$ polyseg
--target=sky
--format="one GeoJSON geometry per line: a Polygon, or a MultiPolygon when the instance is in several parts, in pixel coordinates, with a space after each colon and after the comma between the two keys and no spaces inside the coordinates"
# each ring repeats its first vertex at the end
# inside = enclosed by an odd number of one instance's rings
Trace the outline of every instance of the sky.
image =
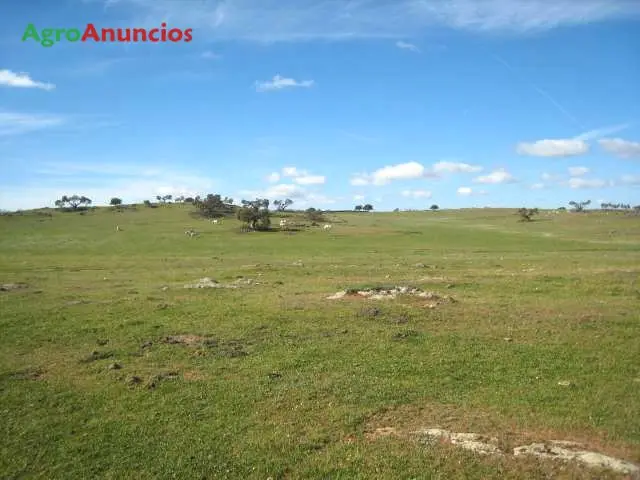
{"type": "Polygon", "coordinates": [[[7,0],[0,3],[0,210],[52,207],[61,195],[86,195],[97,205],[107,204],[112,196],[131,204],[166,194],[191,196],[218,193],[236,199],[292,199],[298,208],[347,209],[370,202],[376,210],[481,207],[560,207],[572,200],[640,204],[640,1],[634,0],[308,0],[7,0]],[[22,40],[29,24],[39,33],[48,28],[85,29],[89,22],[97,28],[160,28],[164,21],[169,29],[191,30],[191,42],[69,42],[62,31],[60,41],[46,48],[32,37],[22,40]]]}

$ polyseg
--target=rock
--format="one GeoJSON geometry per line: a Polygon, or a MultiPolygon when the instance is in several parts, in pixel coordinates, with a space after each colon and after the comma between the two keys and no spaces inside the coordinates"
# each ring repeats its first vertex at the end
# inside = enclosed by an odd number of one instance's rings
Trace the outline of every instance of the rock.
{"type": "Polygon", "coordinates": [[[325,298],[333,300],[337,299],[340,299],[346,296],[347,294],[347,292],[345,291],[341,291],[336,293],[335,294],[325,298]]]}
{"type": "Polygon", "coordinates": [[[8,283],[6,284],[0,284],[0,291],[10,291],[27,288],[27,284],[21,283],[8,283]]]}
{"type": "Polygon", "coordinates": [[[583,464],[589,467],[597,467],[609,469],[624,474],[636,474],[640,473],[640,467],[630,462],[618,459],[594,452],[577,449],[573,450],[569,447],[575,447],[579,445],[571,442],[550,441],[549,444],[539,443],[535,443],[514,448],[513,452],[514,456],[531,455],[541,458],[545,458],[568,461],[572,460],[583,464]]]}
{"type": "Polygon", "coordinates": [[[482,436],[474,433],[456,433],[441,429],[425,429],[416,433],[420,434],[427,437],[427,442],[432,443],[436,440],[444,439],[449,441],[453,444],[462,448],[473,451],[480,454],[494,454],[498,455],[503,454],[497,445],[499,440],[492,438],[486,439],[482,436]]]}
{"type": "Polygon", "coordinates": [[[142,383],[142,379],[140,377],[136,376],[132,376],[127,378],[126,383],[131,386],[137,385],[141,383],[142,383]]]}

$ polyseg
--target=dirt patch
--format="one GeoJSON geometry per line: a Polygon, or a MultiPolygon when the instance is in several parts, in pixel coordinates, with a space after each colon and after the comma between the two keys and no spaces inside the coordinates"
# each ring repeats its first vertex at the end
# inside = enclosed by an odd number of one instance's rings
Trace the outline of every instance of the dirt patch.
{"type": "Polygon", "coordinates": [[[195,283],[183,285],[185,289],[199,289],[208,288],[235,289],[241,286],[255,285],[259,285],[261,283],[251,278],[247,278],[241,277],[236,279],[234,282],[226,284],[222,283],[208,277],[205,277],[198,280],[195,283]]]}
{"type": "Polygon", "coordinates": [[[28,288],[28,285],[24,283],[8,283],[4,284],[0,284],[0,291],[12,291],[24,289],[28,288]]]}
{"type": "Polygon", "coordinates": [[[612,457],[596,452],[583,450],[581,444],[574,442],[552,440],[545,443],[538,443],[517,447],[513,449],[513,455],[518,456],[527,455],[541,458],[568,461],[575,461],[591,468],[602,468],[615,471],[619,473],[633,475],[640,475],[640,466],[634,464],[630,462],[612,457]]]}
{"type": "Polygon", "coordinates": [[[189,382],[203,380],[205,377],[200,372],[196,371],[188,371],[183,373],[183,376],[184,380],[189,382]]]}
{"type": "Polygon", "coordinates": [[[414,338],[419,336],[419,332],[418,332],[414,330],[404,330],[394,334],[392,337],[393,340],[403,340],[411,338],[414,338]]]}
{"type": "Polygon", "coordinates": [[[206,337],[195,335],[178,335],[168,336],[163,339],[162,343],[173,345],[185,345],[191,347],[197,347],[196,354],[201,356],[207,355],[207,350],[215,350],[219,356],[233,358],[247,356],[248,352],[245,350],[245,346],[243,342],[239,340],[231,340],[222,342],[212,337],[206,337]]]}
{"type": "Polygon", "coordinates": [[[598,452],[583,450],[580,444],[575,442],[552,440],[542,443],[537,443],[516,447],[511,451],[503,451],[499,446],[499,442],[497,438],[475,433],[457,433],[437,428],[426,428],[413,433],[419,435],[425,444],[431,444],[443,440],[461,448],[485,455],[495,455],[534,456],[538,458],[565,461],[574,461],[582,464],[590,468],[601,468],[611,470],[621,474],[640,475],[640,467],[630,462],[605,455],[598,452]]]}
{"type": "Polygon", "coordinates": [[[366,298],[375,300],[390,299],[395,299],[401,296],[409,296],[430,301],[425,306],[432,308],[438,305],[448,303],[454,303],[457,301],[453,297],[446,295],[440,295],[431,291],[424,291],[420,288],[407,286],[394,286],[390,287],[376,287],[352,288],[340,291],[325,298],[332,300],[348,298],[366,298]]]}
{"type": "MultiPolygon", "coordinates": [[[[179,344],[191,346],[217,346],[217,340],[211,337],[205,337],[196,335],[188,334],[183,335],[174,335],[165,337],[162,341],[162,343],[175,345],[179,344]]],[[[143,345],[151,346],[153,342],[147,342],[143,345]]]]}
{"type": "Polygon", "coordinates": [[[150,377],[146,384],[146,389],[155,389],[162,382],[168,380],[174,380],[179,378],[179,374],[173,371],[171,372],[164,372],[154,375],[150,377]]]}
{"type": "MultiPolygon", "coordinates": [[[[483,455],[520,457],[531,456],[542,459],[549,459],[567,462],[575,462],[590,468],[598,468],[607,469],[622,474],[640,476],[640,466],[628,461],[584,449],[582,444],[569,441],[552,440],[520,446],[510,449],[505,449],[497,437],[483,434],[466,432],[459,433],[439,428],[422,428],[408,433],[427,446],[448,444],[483,455]]],[[[399,437],[407,434],[394,427],[383,427],[364,434],[368,440],[376,440],[382,437],[394,436],[399,437]]]]}
{"type": "MultiPolygon", "coordinates": [[[[613,439],[608,432],[595,429],[559,431],[520,421],[523,419],[504,417],[498,410],[486,409],[482,410],[463,408],[458,405],[426,402],[418,405],[410,404],[389,408],[384,408],[372,414],[366,422],[365,431],[373,431],[379,427],[394,425],[398,435],[429,443],[424,433],[426,425],[432,425],[433,434],[437,429],[446,432],[483,432],[474,439],[467,437],[466,439],[487,443],[498,448],[506,458],[525,458],[524,453],[513,455],[517,448],[534,444],[550,444],[550,439],[561,439],[577,446],[583,451],[598,452],[612,458],[625,459],[633,465],[640,466],[640,456],[636,447],[625,442],[613,439]]],[[[446,435],[440,435],[440,443],[453,444],[446,435]]],[[[528,456],[535,461],[536,456],[528,456]]],[[[466,437],[457,437],[462,441],[466,437]]],[[[562,448],[562,442],[556,446],[562,448]]],[[[640,480],[640,472],[636,473],[640,480]]],[[[435,437],[430,442],[434,443],[435,437]]]]}
{"type": "Polygon", "coordinates": [[[5,378],[11,380],[27,380],[34,381],[43,380],[45,372],[39,368],[28,368],[26,369],[9,373],[1,376],[1,378],[5,378]]]}
{"type": "Polygon", "coordinates": [[[400,432],[396,428],[392,427],[381,427],[369,432],[365,432],[365,438],[374,441],[380,438],[383,438],[393,436],[397,437],[400,436],[400,432]]]}
{"type": "Polygon", "coordinates": [[[113,357],[114,353],[109,351],[107,352],[93,351],[92,353],[80,360],[80,363],[89,363],[100,360],[108,359],[113,357]]]}

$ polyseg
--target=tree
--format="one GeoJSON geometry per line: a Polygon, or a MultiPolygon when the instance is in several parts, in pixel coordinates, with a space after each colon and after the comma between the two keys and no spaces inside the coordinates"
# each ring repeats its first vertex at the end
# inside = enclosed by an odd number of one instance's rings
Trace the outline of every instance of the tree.
{"type": "Polygon", "coordinates": [[[150,200],[144,200],[143,203],[146,207],[152,207],[152,204],[150,200]]]}
{"type": "Polygon", "coordinates": [[[538,214],[539,212],[537,208],[532,209],[528,209],[523,207],[519,209],[517,213],[520,217],[520,221],[527,222],[531,222],[533,216],[538,214]]]}
{"type": "Polygon", "coordinates": [[[79,207],[89,206],[92,202],[92,200],[85,196],[74,195],[70,196],[65,195],[60,199],[55,201],[55,206],[59,208],[70,208],[76,211],[79,207]]]}
{"type": "Polygon", "coordinates": [[[435,204],[431,205],[430,209],[433,211],[435,211],[439,209],[439,206],[435,204]]]}
{"type": "Polygon", "coordinates": [[[253,201],[241,200],[242,207],[237,212],[237,218],[247,224],[251,230],[267,230],[270,225],[269,199],[257,199],[253,201]]]}
{"type": "Polygon", "coordinates": [[[111,206],[120,206],[122,203],[122,199],[116,197],[112,197],[114,198],[111,198],[110,203],[111,206]]]}
{"type": "Polygon", "coordinates": [[[193,204],[194,202],[194,198],[192,197],[187,197],[183,199],[184,203],[189,203],[193,204]]]}
{"type": "Polygon", "coordinates": [[[361,205],[356,205],[355,207],[355,211],[361,211],[363,210],[363,206],[361,205]]]}
{"type": "Polygon", "coordinates": [[[305,214],[306,218],[313,222],[323,222],[326,220],[322,211],[313,207],[309,207],[305,212],[305,214]]]}
{"type": "Polygon", "coordinates": [[[362,207],[362,211],[363,210],[367,212],[371,211],[375,208],[370,204],[366,204],[362,207]]]}
{"type": "Polygon", "coordinates": [[[158,196],[157,194],[156,199],[158,202],[162,202],[163,200],[163,196],[162,198],[159,194],[158,196]]]}
{"type": "Polygon", "coordinates": [[[287,198],[288,199],[282,200],[275,200],[273,203],[277,208],[278,211],[285,211],[288,207],[294,203],[292,200],[287,198]]]}
{"type": "Polygon", "coordinates": [[[574,207],[574,211],[577,212],[582,212],[584,211],[584,207],[588,206],[591,202],[591,200],[587,200],[587,201],[578,202],[574,201],[570,201],[569,204],[570,206],[574,207]]]}
{"type": "Polygon", "coordinates": [[[225,197],[224,201],[220,194],[209,194],[203,199],[197,196],[192,202],[200,212],[201,215],[207,218],[217,218],[225,216],[233,212],[233,206],[232,204],[233,200],[225,197]]]}

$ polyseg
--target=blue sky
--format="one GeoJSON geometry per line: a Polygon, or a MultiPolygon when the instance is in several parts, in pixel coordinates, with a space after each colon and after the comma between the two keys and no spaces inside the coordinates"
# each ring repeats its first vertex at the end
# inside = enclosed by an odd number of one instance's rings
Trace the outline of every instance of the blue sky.
{"type": "Polygon", "coordinates": [[[552,5],[545,0],[362,0],[358,1],[262,0],[26,0],[1,3],[0,21],[0,209],[47,207],[63,194],[83,194],[104,205],[113,195],[132,203],[164,194],[183,195],[218,193],[235,198],[292,198],[298,207],[351,208],[356,204],[372,203],[376,209],[486,206],[557,207],[575,199],[640,204],[640,2],[633,0],[555,0],[552,5]],[[43,28],[80,28],[91,22],[98,28],[158,28],[164,20],[170,28],[194,29],[190,43],[71,43],[63,40],[49,48],[21,39],[28,23],[43,28]]]}

